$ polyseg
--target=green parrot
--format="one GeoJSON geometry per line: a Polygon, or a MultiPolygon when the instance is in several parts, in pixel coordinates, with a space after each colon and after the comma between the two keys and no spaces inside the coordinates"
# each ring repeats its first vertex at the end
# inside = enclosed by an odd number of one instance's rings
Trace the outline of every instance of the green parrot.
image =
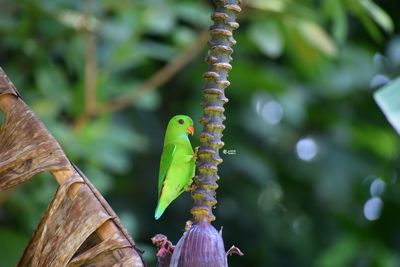
{"type": "Polygon", "coordinates": [[[158,184],[158,203],[155,212],[155,220],[159,219],[165,210],[173,200],[177,198],[182,192],[190,186],[195,173],[195,155],[187,134],[194,135],[193,121],[190,117],[183,115],[175,115],[169,122],[166,131],[163,149],[161,157],[158,184]]]}

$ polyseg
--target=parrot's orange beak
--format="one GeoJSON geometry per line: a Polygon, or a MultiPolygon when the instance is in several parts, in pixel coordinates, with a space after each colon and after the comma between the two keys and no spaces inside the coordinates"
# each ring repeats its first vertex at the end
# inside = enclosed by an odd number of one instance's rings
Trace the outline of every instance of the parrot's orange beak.
{"type": "Polygon", "coordinates": [[[187,129],[187,133],[193,136],[194,134],[194,128],[191,124],[187,129]]]}

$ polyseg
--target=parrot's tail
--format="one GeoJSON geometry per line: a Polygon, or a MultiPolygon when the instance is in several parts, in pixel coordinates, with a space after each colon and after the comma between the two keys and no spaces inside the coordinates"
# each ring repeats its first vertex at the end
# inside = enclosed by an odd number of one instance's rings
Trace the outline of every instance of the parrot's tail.
{"type": "Polygon", "coordinates": [[[159,201],[156,208],[155,213],[155,219],[157,220],[161,217],[168,205],[166,205],[159,201]]]}

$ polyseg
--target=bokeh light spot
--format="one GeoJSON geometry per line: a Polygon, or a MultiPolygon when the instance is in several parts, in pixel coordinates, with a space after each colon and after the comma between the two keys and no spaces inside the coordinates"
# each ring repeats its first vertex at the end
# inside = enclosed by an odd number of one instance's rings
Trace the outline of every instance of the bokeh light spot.
{"type": "Polygon", "coordinates": [[[370,188],[370,192],[371,196],[375,197],[380,196],[382,195],[385,189],[386,184],[381,178],[377,178],[371,183],[370,188]]]}
{"type": "Polygon", "coordinates": [[[380,74],[376,74],[372,79],[370,83],[370,86],[374,88],[382,86],[388,83],[390,80],[387,76],[380,74]]]}
{"type": "Polygon", "coordinates": [[[372,197],[365,203],[364,208],[364,216],[365,216],[367,220],[373,221],[379,219],[383,205],[383,201],[378,197],[372,197]]]}
{"type": "Polygon", "coordinates": [[[292,228],[295,233],[300,236],[308,233],[311,227],[311,223],[309,218],[303,215],[299,216],[294,220],[292,224],[292,228]]]}
{"type": "Polygon", "coordinates": [[[269,101],[263,106],[261,115],[267,123],[274,125],[279,123],[282,120],[283,116],[283,109],[282,105],[279,102],[272,100],[270,101],[269,101]]]}
{"type": "Polygon", "coordinates": [[[273,210],[279,203],[282,200],[283,196],[283,192],[281,186],[277,183],[273,181],[269,181],[267,185],[261,192],[258,198],[258,205],[265,211],[269,212],[273,210]]]}
{"type": "Polygon", "coordinates": [[[318,152],[318,147],[314,139],[310,138],[302,138],[304,139],[300,139],[296,144],[296,151],[297,155],[301,160],[308,161],[312,160],[317,154],[318,152]]]}
{"type": "Polygon", "coordinates": [[[284,109],[282,105],[282,104],[275,100],[270,96],[264,93],[260,92],[256,93],[252,96],[252,104],[257,114],[261,117],[268,123],[272,125],[276,125],[277,124],[282,120],[284,113],[284,109]]]}

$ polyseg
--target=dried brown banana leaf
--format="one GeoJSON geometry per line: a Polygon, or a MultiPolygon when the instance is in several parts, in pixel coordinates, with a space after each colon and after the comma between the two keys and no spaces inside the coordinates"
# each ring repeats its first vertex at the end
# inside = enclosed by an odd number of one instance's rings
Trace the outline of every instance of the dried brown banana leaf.
{"type": "Polygon", "coordinates": [[[13,187],[29,179],[37,173],[47,171],[51,172],[60,185],[17,266],[75,266],[145,266],[140,252],[113,210],[100,194],[78,168],[71,164],[58,143],[32,111],[24,102],[14,86],[0,67],[0,108],[4,114],[5,119],[0,129],[0,191],[13,187]]]}

